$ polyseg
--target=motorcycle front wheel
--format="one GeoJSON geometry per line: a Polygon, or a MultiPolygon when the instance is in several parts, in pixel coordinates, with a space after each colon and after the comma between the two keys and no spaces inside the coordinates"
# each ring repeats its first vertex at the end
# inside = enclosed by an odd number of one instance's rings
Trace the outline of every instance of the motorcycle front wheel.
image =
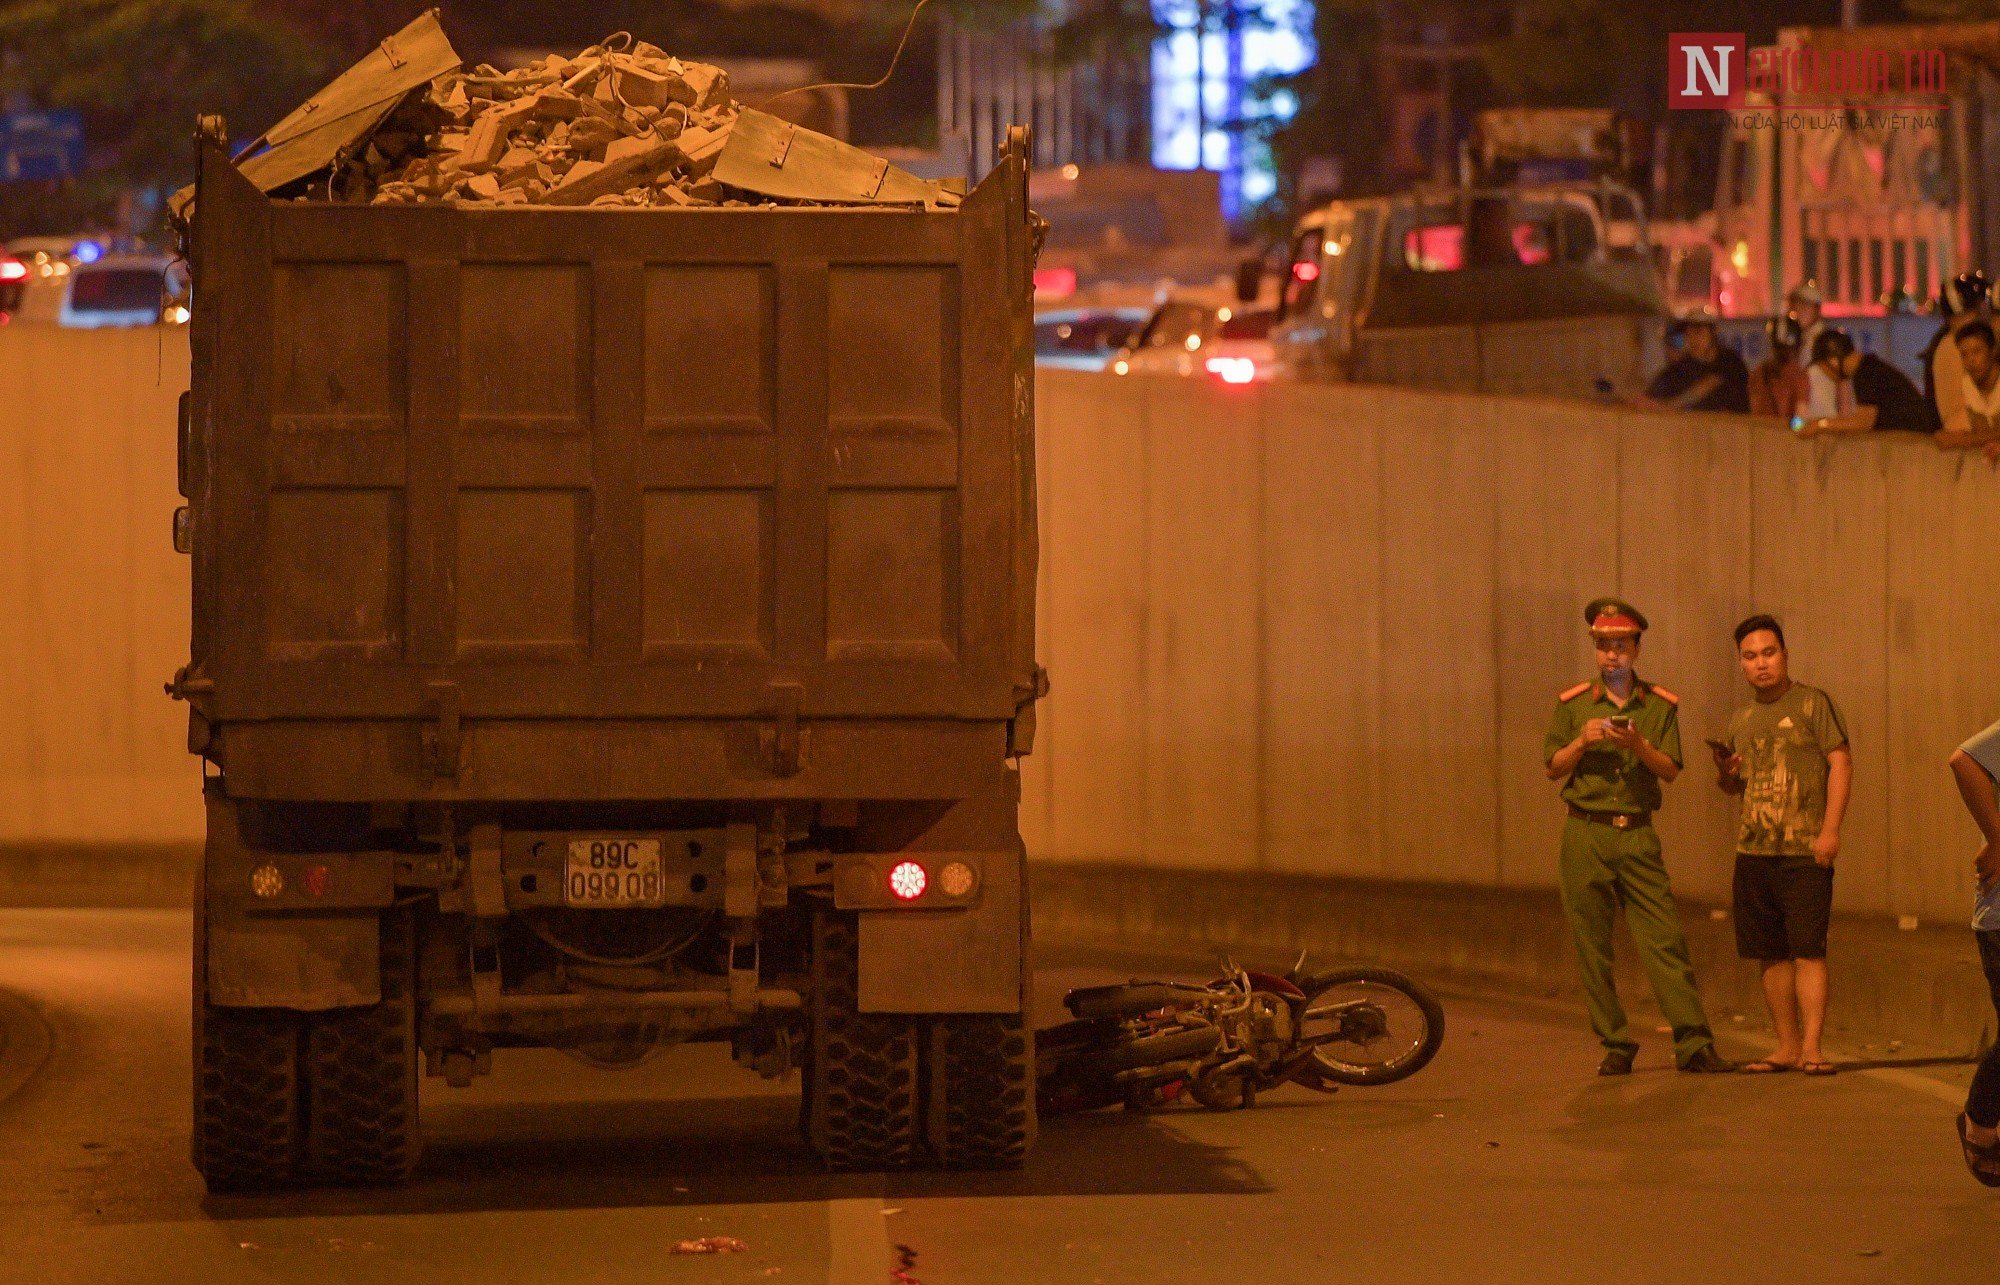
{"type": "Polygon", "coordinates": [[[1435,996],[1413,978],[1392,969],[1364,966],[1337,970],[1311,980],[1303,1012],[1301,1036],[1305,1042],[1316,1042],[1309,1071],[1337,1083],[1360,1086],[1381,1085],[1406,1079],[1427,1065],[1443,1043],[1445,1024],[1443,1009],[1435,996]]]}

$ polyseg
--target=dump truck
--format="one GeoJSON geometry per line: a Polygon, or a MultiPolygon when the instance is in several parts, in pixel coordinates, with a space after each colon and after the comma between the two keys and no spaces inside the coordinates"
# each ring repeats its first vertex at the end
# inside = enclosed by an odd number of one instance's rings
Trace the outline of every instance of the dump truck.
{"type": "Polygon", "coordinates": [[[594,1066],[627,1066],[676,1041],[727,1041],[739,1065],[771,1078],[801,1072],[803,1135],[832,1170],[1016,1167],[1035,1136],[1018,767],[1046,681],[1034,658],[1033,248],[1026,131],[1014,131],[999,167],[953,208],[650,208],[347,203],[271,194],[249,181],[207,119],[188,219],[194,293],[192,386],[182,408],[176,545],[192,555],[191,656],[168,690],[189,705],[189,750],[203,761],[207,830],[194,933],[193,1156],[211,1191],[399,1181],[418,1160],[420,1078],[465,1086],[516,1047],[558,1048],[594,1066]]]}

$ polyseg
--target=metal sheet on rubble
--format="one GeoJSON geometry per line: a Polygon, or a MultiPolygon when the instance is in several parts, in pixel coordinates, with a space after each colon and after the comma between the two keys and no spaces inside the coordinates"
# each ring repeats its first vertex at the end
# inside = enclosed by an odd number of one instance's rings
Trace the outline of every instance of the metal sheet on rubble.
{"type": "Polygon", "coordinates": [[[341,151],[373,132],[401,100],[400,96],[377,105],[371,110],[331,120],[285,144],[265,150],[240,162],[238,168],[260,191],[270,192],[295,180],[327,168],[341,151]]]}
{"type": "Polygon", "coordinates": [[[330,165],[340,151],[371,132],[405,95],[461,65],[461,59],[446,37],[433,8],[379,46],[263,135],[266,149],[240,162],[238,167],[260,190],[269,191],[330,165]]]}
{"type": "Polygon", "coordinates": [[[957,204],[956,195],[849,144],[747,107],[738,116],[714,172],[715,179],[728,186],[777,198],[826,203],[918,205],[935,202],[957,204]]]}

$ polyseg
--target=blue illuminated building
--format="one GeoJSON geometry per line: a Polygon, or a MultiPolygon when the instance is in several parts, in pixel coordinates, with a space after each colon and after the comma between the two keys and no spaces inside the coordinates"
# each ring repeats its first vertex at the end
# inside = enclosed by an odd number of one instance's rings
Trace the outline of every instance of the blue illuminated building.
{"type": "Polygon", "coordinates": [[[1232,220],[1274,194],[1277,174],[1259,128],[1291,119],[1299,104],[1289,89],[1263,90],[1261,81],[1302,71],[1315,60],[1312,0],[1153,0],[1153,15],[1170,32],[1156,42],[1152,57],[1152,161],[1165,170],[1204,168],[1219,172],[1224,214],[1232,220]]]}

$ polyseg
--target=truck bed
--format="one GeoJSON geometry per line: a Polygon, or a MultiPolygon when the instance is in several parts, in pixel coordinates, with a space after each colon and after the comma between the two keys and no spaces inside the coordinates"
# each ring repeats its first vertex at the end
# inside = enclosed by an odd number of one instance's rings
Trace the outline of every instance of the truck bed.
{"type": "Polygon", "coordinates": [[[395,208],[271,201],[205,147],[193,237],[196,290],[193,385],[183,423],[183,473],[195,535],[190,747],[222,766],[234,796],[308,799],[507,798],[942,797],[960,769],[986,779],[1033,684],[1034,543],[1029,258],[1025,180],[1010,163],[946,213],[809,208],[688,210],[395,208]]]}

